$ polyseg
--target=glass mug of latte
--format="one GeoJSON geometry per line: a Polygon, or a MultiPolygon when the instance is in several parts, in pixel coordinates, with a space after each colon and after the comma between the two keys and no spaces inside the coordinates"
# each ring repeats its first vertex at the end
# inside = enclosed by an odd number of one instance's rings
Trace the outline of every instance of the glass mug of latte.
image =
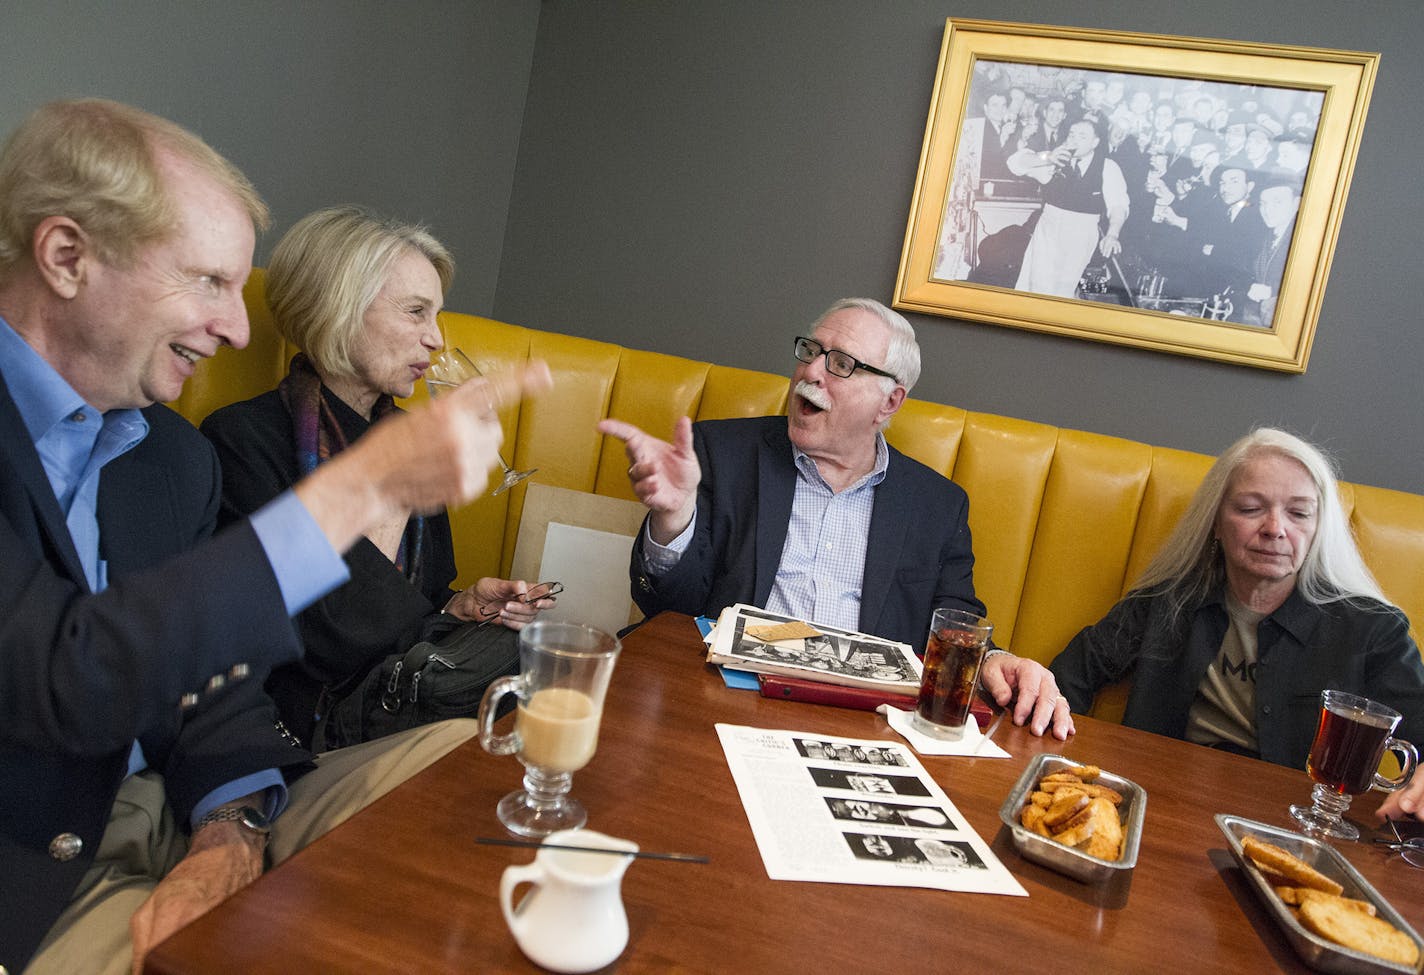
{"type": "Polygon", "coordinates": [[[1418,761],[1415,747],[1408,742],[1390,736],[1402,718],[1399,712],[1366,698],[1336,690],[1324,690],[1322,694],[1322,707],[1319,725],[1307,761],[1307,769],[1314,783],[1311,806],[1291,805],[1291,815],[1310,831],[1349,840],[1359,839],[1359,829],[1342,818],[1355,796],[1375,788],[1392,792],[1407,784],[1418,761]],[[1391,780],[1379,774],[1378,769],[1385,751],[1392,751],[1399,758],[1401,773],[1391,780]]]}
{"type": "Polygon", "coordinates": [[[524,788],[505,796],[497,806],[498,818],[512,833],[541,838],[555,831],[580,827],[588,821],[584,806],[568,796],[573,774],[592,760],[596,747],[604,698],[621,645],[615,637],[592,627],[565,622],[537,621],[520,630],[520,674],[498,679],[486,689],[479,710],[480,743],[493,755],[515,754],[525,767],[524,788]],[[510,692],[518,698],[513,732],[501,735],[493,733],[498,701],[510,692]]]}

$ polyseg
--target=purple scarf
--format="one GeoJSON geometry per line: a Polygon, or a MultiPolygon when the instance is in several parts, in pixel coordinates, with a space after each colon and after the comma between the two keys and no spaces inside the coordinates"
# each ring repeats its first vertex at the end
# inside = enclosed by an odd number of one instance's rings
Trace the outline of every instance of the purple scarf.
{"type": "MultiPolygon", "coordinates": [[[[322,380],[304,353],[298,353],[291,362],[288,375],[279,385],[279,393],[292,419],[298,471],[301,478],[309,474],[320,464],[347,447],[348,443],[339,422],[322,393],[322,380]]],[[[417,514],[410,518],[395,559],[395,566],[413,583],[418,585],[424,536],[423,517],[417,514]]],[[[372,407],[372,423],[396,409],[391,395],[381,394],[372,407]]]]}

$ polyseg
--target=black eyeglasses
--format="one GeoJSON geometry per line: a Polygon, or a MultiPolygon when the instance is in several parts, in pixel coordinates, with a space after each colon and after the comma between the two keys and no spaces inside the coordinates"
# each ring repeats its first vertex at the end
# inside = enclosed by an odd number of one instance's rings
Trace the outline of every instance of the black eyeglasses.
{"type": "Polygon", "coordinates": [[[898,377],[891,373],[865,363],[840,350],[826,348],[812,339],[805,337],[796,337],[794,351],[797,360],[806,363],[811,363],[821,356],[825,356],[827,372],[842,378],[851,378],[858,369],[874,375],[892,379],[898,384],[898,377]]]}
{"type": "Polygon", "coordinates": [[[1415,867],[1424,868],[1424,837],[1414,836],[1407,838],[1402,836],[1394,819],[1388,817],[1387,822],[1394,836],[1394,842],[1381,838],[1376,838],[1374,842],[1387,845],[1388,849],[1400,853],[1405,862],[1415,867]]]}

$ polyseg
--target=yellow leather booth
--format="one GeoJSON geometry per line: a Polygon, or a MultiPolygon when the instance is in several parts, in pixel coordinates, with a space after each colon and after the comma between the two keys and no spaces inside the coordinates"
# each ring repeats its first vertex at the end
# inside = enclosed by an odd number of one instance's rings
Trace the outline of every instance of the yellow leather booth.
{"type": "MultiPolygon", "coordinates": [[[[1122,595],[1167,536],[1213,458],[1207,456],[910,399],[886,433],[892,445],[958,482],[968,493],[976,559],[975,583],[996,628],[996,643],[1047,663],[1082,626],[1093,623],[1122,595]]],[[[666,439],[679,415],[703,419],[784,412],[791,361],[789,340],[785,374],[737,369],[449,312],[440,316],[448,340],[483,362],[513,365],[534,357],[548,361],[556,382],[551,393],[508,409],[503,416],[506,458],[519,468],[538,467],[535,481],[631,500],[622,443],[596,433],[595,423],[606,416],[626,420],[666,439]]],[[[1424,496],[1345,483],[1342,498],[1363,553],[1386,592],[1416,623],[1424,617],[1424,496]]],[[[263,275],[257,270],[246,290],[253,338],[245,351],[225,349],[190,381],[176,408],[196,424],[216,407],[274,388],[293,352],[275,333],[262,294],[263,275]]],[[[488,496],[452,514],[461,584],[509,572],[521,513],[523,488],[496,497],[488,496]]],[[[1095,713],[1119,718],[1124,697],[1119,689],[1102,694],[1095,713]]]]}

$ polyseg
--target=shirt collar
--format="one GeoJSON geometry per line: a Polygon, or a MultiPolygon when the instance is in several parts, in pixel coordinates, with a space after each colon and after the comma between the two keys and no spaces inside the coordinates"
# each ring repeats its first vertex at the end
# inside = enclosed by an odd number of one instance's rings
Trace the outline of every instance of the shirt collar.
{"type": "Polygon", "coordinates": [[[1297,587],[1291,593],[1287,600],[1269,616],[1274,621],[1299,642],[1303,644],[1307,642],[1324,612],[1321,607],[1311,603],[1304,598],[1297,587]]]}
{"type": "MultiPolygon", "coordinates": [[[[0,316],[0,372],[33,442],[37,443],[60,423],[80,412],[98,420],[101,414],[86,402],[60,374],[14,330],[4,318],[0,316]]],[[[139,439],[148,431],[147,422],[138,409],[116,409],[102,415],[105,425],[128,431],[139,439]]]]}
{"type": "MultiPolygon", "coordinates": [[[[854,490],[866,485],[876,486],[884,480],[888,470],[889,452],[888,445],[881,431],[875,433],[876,453],[876,460],[873,468],[846,490],[854,490]]],[[[793,460],[797,469],[807,476],[813,474],[824,484],[824,480],[816,466],[814,459],[793,444],[793,460]]]]}
{"type": "MultiPolygon", "coordinates": [[[[1323,612],[1321,608],[1305,599],[1296,587],[1283,604],[1271,613],[1266,615],[1262,620],[1271,620],[1302,644],[1307,643],[1323,612]]],[[[1226,584],[1222,582],[1206,600],[1206,604],[1219,606],[1223,613],[1227,612],[1226,584]]]]}

